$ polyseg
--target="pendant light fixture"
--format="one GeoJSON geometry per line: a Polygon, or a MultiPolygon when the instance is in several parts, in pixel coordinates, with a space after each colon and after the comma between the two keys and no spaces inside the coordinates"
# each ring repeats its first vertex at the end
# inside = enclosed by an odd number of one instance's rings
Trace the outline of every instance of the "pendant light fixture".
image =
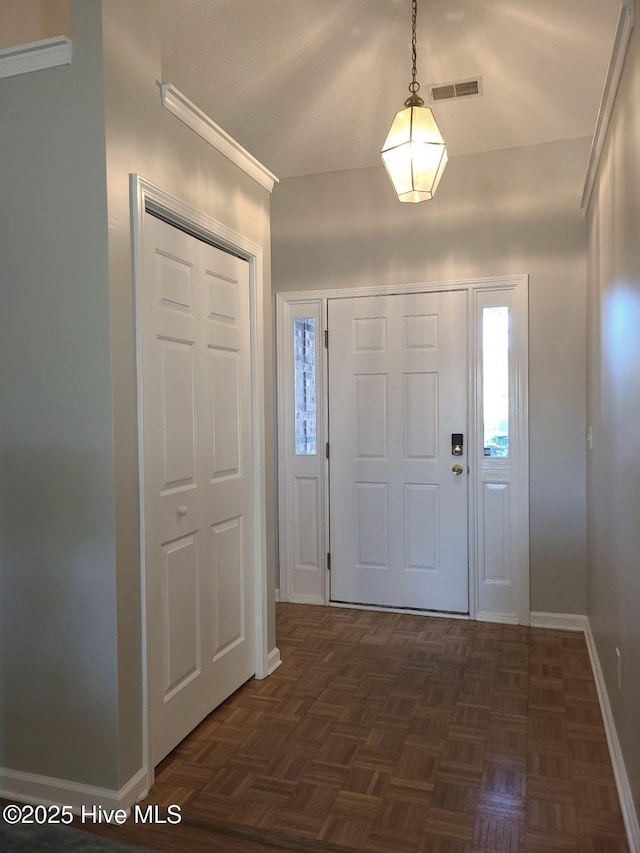
{"type": "Polygon", "coordinates": [[[404,109],[397,112],[382,148],[382,158],[388,174],[400,201],[417,203],[433,198],[447,162],[446,146],[431,110],[424,106],[424,101],[418,94],[420,86],[416,79],[416,36],[417,0],[412,0],[412,81],[408,87],[411,94],[404,104],[404,109]]]}

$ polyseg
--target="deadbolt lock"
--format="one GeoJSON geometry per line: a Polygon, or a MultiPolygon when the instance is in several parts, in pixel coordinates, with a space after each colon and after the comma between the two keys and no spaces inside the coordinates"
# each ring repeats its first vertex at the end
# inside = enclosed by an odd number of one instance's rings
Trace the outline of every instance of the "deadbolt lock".
{"type": "Polygon", "coordinates": [[[464,437],[462,433],[452,433],[451,438],[451,452],[453,456],[463,456],[464,441],[464,437]]]}

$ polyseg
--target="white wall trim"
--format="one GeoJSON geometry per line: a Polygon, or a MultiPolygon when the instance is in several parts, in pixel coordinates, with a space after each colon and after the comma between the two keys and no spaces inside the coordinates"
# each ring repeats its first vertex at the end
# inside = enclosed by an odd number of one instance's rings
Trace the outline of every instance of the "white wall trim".
{"type": "Polygon", "coordinates": [[[10,77],[58,66],[71,64],[72,58],[72,41],[64,35],[50,38],[0,50],[0,78],[10,77]]]}
{"type": "Polygon", "coordinates": [[[55,778],[0,768],[0,798],[35,804],[69,806],[75,814],[79,814],[82,807],[102,806],[107,809],[129,809],[148,794],[147,773],[143,768],[118,791],[81,784],[55,778]]]}
{"type": "Polygon", "coordinates": [[[579,614],[570,614],[543,612],[536,612],[532,611],[530,615],[530,623],[531,627],[570,631],[581,631],[586,632],[588,625],[588,616],[579,614]]]}
{"type": "Polygon", "coordinates": [[[280,590],[281,589],[277,588],[275,590],[275,602],[278,603],[281,601],[280,594],[280,590]]]}
{"type": "Polygon", "coordinates": [[[640,827],[631,789],[609,699],[606,685],[590,623],[586,616],[585,635],[601,709],[611,759],[623,816],[630,853],[640,853],[640,827]]]}
{"type": "Polygon", "coordinates": [[[374,286],[306,291],[281,291],[276,293],[277,300],[289,303],[303,301],[310,302],[315,300],[326,299],[351,298],[365,296],[381,296],[393,294],[402,294],[417,293],[464,289],[494,289],[502,287],[510,287],[515,288],[528,280],[528,275],[499,276],[491,278],[486,277],[475,279],[413,283],[384,286],[374,286]]]}
{"type": "Polygon", "coordinates": [[[592,669],[604,725],[611,760],[625,826],[630,853],[640,853],[640,828],[622,752],[606,685],[589,619],[587,615],[538,612],[531,612],[531,619],[530,623],[532,627],[568,631],[580,631],[584,633],[592,669]]]}
{"type": "Polygon", "coordinates": [[[271,675],[282,663],[280,655],[280,651],[278,647],[274,647],[268,654],[268,675],[271,675]]]}
{"type": "MultiPolygon", "coordinates": [[[[244,258],[250,264],[252,409],[253,461],[253,486],[255,609],[254,615],[256,652],[255,665],[256,678],[263,678],[269,674],[267,557],[266,552],[266,449],[264,414],[265,365],[264,358],[264,255],[262,247],[223,224],[201,213],[136,174],[130,174],[130,195],[135,289],[138,295],[142,273],[143,224],[145,211],[156,212],[173,225],[244,258]]],[[[140,552],[141,561],[143,662],[143,743],[144,769],[150,786],[153,782],[153,763],[151,759],[149,729],[147,639],[144,520],[145,507],[142,432],[139,429],[139,440],[141,537],[140,552]]],[[[138,389],[142,388],[140,372],[140,337],[137,333],[137,355],[138,389]]],[[[138,419],[142,424],[142,399],[138,390],[138,419]]]]}
{"type": "Polygon", "coordinates": [[[161,91],[163,107],[189,127],[214,148],[230,160],[260,185],[271,193],[275,184],[279,179],[218,125],[206,114],[171,84],[162,84],[161,91]]]}
{"type": "Polygon", "coordinates": [[[634,24],[634,0],[623,0],[620,12],[615,38],[595,127],[580,208],[586,215],[590,202],[608,129],[630,39],[634,24]]]}
{"type": "Polygon", "coordinates": [[[303,595],[297,594],[289,593],[287,600],[290,603],[299,604],[316,605],[321,606],[326,604],[327,602],[324,596],[303,595]]]}
{"type": "Polygon", "coordinates": [[[482,611],[478,611],[475,615],[474,619],[477,621],[501,624],[516,625],[520,624],[518,617],[509,614],[491,613],[482,611]]]}

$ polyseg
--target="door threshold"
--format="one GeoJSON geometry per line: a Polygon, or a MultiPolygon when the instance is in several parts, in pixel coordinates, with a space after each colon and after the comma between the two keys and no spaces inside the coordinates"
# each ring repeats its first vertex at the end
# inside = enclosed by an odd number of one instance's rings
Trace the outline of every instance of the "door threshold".
{"type": "Polygon", "coordinates": [[[334,600],[330,600],[327,605],[338,608],[373,611],[411,615],[428,616],[465,620],[470,620],[470,613],[465,613],[450,611],[438,611],[426,609],[364,603],[345,602],[334,600]]]}

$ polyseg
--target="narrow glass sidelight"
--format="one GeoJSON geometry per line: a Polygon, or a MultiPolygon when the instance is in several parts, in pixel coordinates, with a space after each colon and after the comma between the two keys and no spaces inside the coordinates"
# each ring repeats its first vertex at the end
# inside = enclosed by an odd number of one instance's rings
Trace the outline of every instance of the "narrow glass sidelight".
{"type": "Polygon", "coordinates": [[[295,429],[295,455],[317,455],[316,430],[317,419],[316,406],[316,319],[312,318],[295,318],[294,323],[295,429]]]}
{"type": "Polygon", "coordinates": [[[482,338],[483,366],[483,403],[484,457],[508,458],[510,454],[509,441],[509,309],[505,306],[483,308],[482,338]]]}

